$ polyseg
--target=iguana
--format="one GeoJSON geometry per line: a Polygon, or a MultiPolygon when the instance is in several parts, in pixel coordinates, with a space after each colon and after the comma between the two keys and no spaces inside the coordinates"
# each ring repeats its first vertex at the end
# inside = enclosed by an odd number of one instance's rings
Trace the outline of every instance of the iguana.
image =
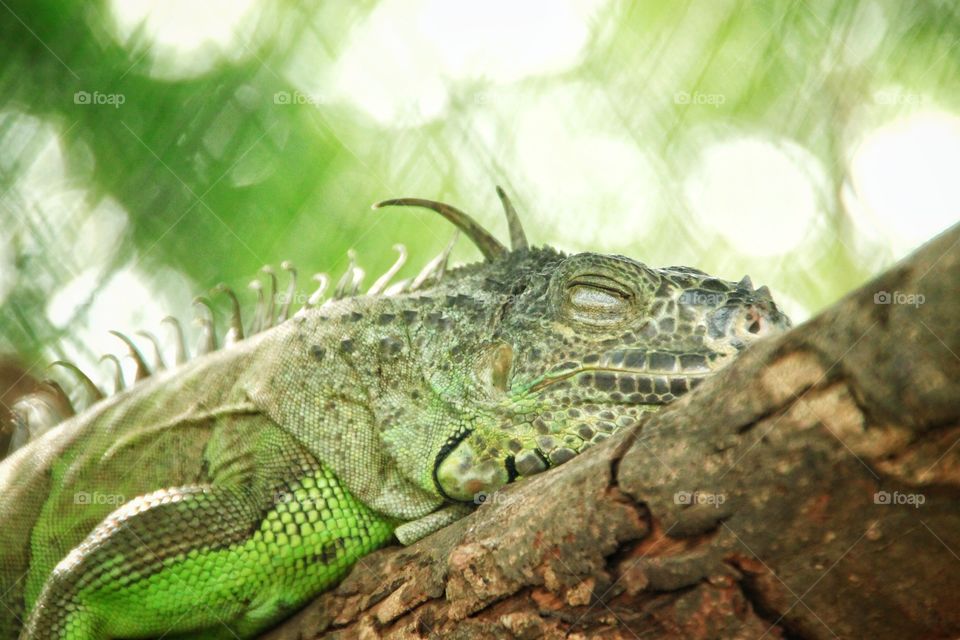
{"type": "Polygon", "coordinates": [[[758,338],[791,326],[764,286],[755,290],[748,277],[734,284],[687,267],[651,268],[627,257],[529,247],[515,211],[500,189],[512,242],[509,250],[468,215],[450,205],[408,197],[378,204],[430,207],[451,221],[477,245],[486,260],[446,271],[445,256],[421,282],[384,295],[385,278],[367,295],[353,295],[302,310],[276,326],[147,379],[98,403],[22,447],[0,465],[0,640],[76,640],[143,637],[248,638],[271,626],[341,579],[358,558],[396,539],[406,545],[468,514],[482,495],[555,466],[692,388],[758,338]]]}

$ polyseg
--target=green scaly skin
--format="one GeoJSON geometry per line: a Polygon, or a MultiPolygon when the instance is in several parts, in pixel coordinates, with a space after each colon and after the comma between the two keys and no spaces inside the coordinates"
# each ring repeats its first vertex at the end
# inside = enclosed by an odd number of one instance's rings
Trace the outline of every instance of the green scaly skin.
{"type": "Polygon", "coordinates": [[[408,294],[352,297],[301,312],[279,326],[144,381],[61,424],[0,464],[0,640],[85,640],[185,634],[193,638],[249,638],[270,627],[342,578],[358,558],[396,539],[407,544],[468,514],[480,495],[558,464],[691,388],[757,338],[790,326],[763,288],[723,281],[687,268],[652,269],[625,257],[522,248],[445,274],[439,284],[408,294]]]}

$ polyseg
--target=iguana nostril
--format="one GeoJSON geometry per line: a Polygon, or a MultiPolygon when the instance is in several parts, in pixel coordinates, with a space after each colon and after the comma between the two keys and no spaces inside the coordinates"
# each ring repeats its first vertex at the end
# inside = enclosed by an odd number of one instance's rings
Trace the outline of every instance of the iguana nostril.
{"type": "Polygon", "coordinates": [[[748,331],[753,334],[758,334],[761,330],[761,324],[759,319],[755,319],[748,327],[748,331]]]}

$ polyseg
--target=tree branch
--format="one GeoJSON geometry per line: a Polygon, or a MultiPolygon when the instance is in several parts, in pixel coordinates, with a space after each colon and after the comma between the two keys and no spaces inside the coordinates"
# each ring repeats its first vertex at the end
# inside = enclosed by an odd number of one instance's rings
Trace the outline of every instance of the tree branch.
{"type": "Polygon", "coordinates": [[[505,488],[476,513],[408,548],[390,547],[364,558],[343,582],[265,638],[493,637],[728,638],[945,638],[960,635],[960,267],[960,225],[939,236],[885,274],[784,336],[755,345],[733,364],[664,411],[545,475],[505,488]],[[895,298],[884,305],[878,291],[895,298]]]}

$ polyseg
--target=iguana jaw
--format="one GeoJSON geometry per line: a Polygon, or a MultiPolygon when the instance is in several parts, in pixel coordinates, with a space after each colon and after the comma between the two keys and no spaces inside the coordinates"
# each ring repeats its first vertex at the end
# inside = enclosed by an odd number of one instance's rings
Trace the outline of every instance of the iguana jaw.
{"type": "Polygon", "coordinates": [[[771,332],[777,332],[789,327],[789,320],[780,314],[758,315],[749,310],[724,319],[727,329],[722,339],[707,339],[701,348],[675,352],[662,349],[620,347],[555,366],[533,381],[513,380],[500,407],[502,420],[499,425],[479,427],[465,433],[439,455],[434,466],[434,481],[439,492],[446,498],[458,501],[476,501],[478,495],[492,492],[516,478],[534,475],[566,461],[590,446],[604,440],[615,431],[635,423],[644,413],[658,409],[694,388],[706,378],[727,365],[749,344],[771,332]],[[758,319],[767,330],[758,332],[749,326],[758,319]]]}
{"type": "Polygon", "coordinates": [[[608,366],[583,366],[546,376],[532,386],[528,391],[533,394],[547,394],[564,389],[577,389],[569,395],[570,403],[575,405],[596,402],[619,405],[656,405],[668,402],[696,386],[714,371],[724,365],[729,358],[717,359],[717,366],[709,368],[704,364],[678,370],[636,369],[608,366]]]}
{"type": "Polygon", "coordinates": [[[555,371],[524,389],[511,389],[501,407],[502,422],[498,425],[476,426],[442,448],[435,462],[433,478],[437,490],[447,499],[465,502],[476,501],[478,495],[490,493],[518,477],[534,475],[562,463],[588,447],[605,439],[614,431],[636,422],[642,413],[656,409],[695,386],[710,373],[710,369],[698,361],[685,370],[668,372],[656,369],[634,369],[605,366],[583,366],[555,371]],[[637,389],[648,389],[645,395],[637,389]]]}

